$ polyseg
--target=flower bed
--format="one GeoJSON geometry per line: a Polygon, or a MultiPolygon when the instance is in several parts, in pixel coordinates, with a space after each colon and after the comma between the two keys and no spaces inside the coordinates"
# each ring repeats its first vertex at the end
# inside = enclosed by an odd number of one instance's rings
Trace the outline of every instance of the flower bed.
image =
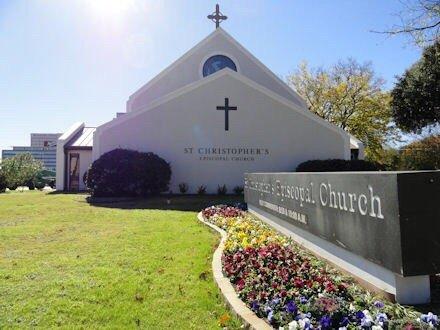
{"type": "Polygon", "coordinates": [[[422,315],[410,308],[380,300],[354,283],[352,279],[342,274],[251,215],[237,208],[224,206],[214,206],[203,210],[203,218],[228,232],[222,259],[223,272],[230,280],[239,296],[258,316],[267,320],[274,328],[287,329],[430,329],[439,327],[438,317],[431,313],[422,315]]]}

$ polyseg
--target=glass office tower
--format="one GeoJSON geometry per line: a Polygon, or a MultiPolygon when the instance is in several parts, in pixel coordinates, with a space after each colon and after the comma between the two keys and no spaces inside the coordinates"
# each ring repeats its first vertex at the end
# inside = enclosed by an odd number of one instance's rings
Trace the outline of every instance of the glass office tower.
{"type": "Polygon", "coordinates": [[[11,150],[2,150],[2,159],[10,158],[18,154],[23,153],[30,153],[35,159],[39,160],[43,163],[43,167],[48,170],[52,171],[56,171],[56,145],[58,138],[62,135],[59,133],[31,133],[31,146],[14,146],[11,150]]]}

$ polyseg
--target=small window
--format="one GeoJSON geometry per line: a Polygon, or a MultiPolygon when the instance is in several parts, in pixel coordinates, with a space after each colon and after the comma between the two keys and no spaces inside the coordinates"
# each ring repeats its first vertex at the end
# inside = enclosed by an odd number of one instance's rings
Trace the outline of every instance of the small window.
{"type": "Polygon", "coordinates": [[[227,67],[231,69],[232,70],[237,71],[236,65],[235,64],[229,57],[222,55],[215,55],[207,59],[203,66],[203,76],[205,77],[227,67]]]}

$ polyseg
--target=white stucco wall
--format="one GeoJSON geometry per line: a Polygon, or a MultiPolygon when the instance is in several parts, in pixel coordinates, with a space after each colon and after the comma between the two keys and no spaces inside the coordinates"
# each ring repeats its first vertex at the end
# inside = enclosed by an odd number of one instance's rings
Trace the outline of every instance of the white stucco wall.
{"type": "Polygon", "coordinates": [[[208,36],[207,40],[202,42],[182,58],[178,60],[157,77],[138,91],[132,95],[127,103],[127,112],[136,111],[144,108],[153,101],[167,94],[191,83],[199,80],[203,78],[201,73],[203,64],[209,57],[218,54],[226,55],[232,59],[237,66],[238,72],[243,75],[263,86],[299,105],[304,105],[304,101],[298,95],[275,76],[260,62],[248,52],[222,29],[217,29],[212,35],[208,36]]]}
{"type": "Polygon", "coordinates": [[[106,152],[119,148],[153,152],[171,163],[172,171],[171,191],[178,192],[178,183],[185,182],[189,184],[191,192],[195,192],[198,186],[206,185],[211,193],[216,191],[218,185],[226,184],[230,192],[237,185],[243,186],[243,173],[248,172],[262,172],[293,171],[300,162],[312,159],[339,158],[349,159],[349,137],[339,129],[301,109],[294,110],[295,105],[230,70],[222,70],[203,81],[166,97],[164,101],[157,101],[158,105],[148,110],[130,113],[98,128],[95,134],[93,156],[94,160],[106,152]],[[230,148],[258,148],[269,151],[269,155],[256,155],[253,161],[233,160],[230,154],[228,160],[201,160],[202,155],[198,154],[199,149],[207,147],[230,148]],[[215,110],[217,105],[224,105],[224,97],[229,97],[231,106],[238,106],[238,111],[230,111],[230,131],[224,131],[224,111],[215,110]],[[193,153],[186,152],[188,148],[193,148],[193,153]]]}

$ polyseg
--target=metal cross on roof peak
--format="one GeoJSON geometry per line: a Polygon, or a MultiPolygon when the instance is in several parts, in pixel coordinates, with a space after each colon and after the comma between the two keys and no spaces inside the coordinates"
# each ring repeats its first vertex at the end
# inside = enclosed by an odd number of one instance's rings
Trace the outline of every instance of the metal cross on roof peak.
{"type": "Polygon", "coordinates": [[[216,10],[212,14],[207,16],[207,18],[211,20],[216,23],[216,29],[219,28],[221,22],[227,19],[227,16],[223,15],[220,11],[219,9],[219,5],[217,3],[216,6],[216,10]]]}

